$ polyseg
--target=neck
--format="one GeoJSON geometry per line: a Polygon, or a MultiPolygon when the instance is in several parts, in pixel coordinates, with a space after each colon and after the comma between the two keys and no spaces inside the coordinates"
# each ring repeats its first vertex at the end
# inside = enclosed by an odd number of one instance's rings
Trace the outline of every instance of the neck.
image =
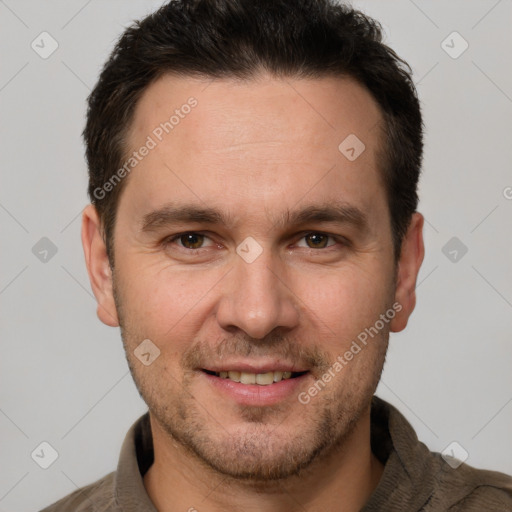
{"type": "Polygon", "coordinates": [[[377,485],[383,472],[383,467],[370,450],[370,412],[368,408],[350,434],[336,450],[318,459],[299,475],[283,480],[262,483],[236,480],[213,471],[167,435],[150,414],[155,457],[153,464],[144,476],[144,484],[150,498],[159,512],[191,512],[250,511],[283,512],[298,508],[306,512],[317,510],[339,510],[345,512],[357,512],[362,508],[377,485]]]}

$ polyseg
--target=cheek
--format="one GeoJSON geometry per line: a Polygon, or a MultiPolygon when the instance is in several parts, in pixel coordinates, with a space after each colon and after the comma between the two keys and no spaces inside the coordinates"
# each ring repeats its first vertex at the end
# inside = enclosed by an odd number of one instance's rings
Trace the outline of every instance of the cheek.
{"type": "Polygon", "coordinates": [[[192,331],[198,323],[206,306],[208,292],[219,279],[217,272],[206,270],[202,272],[198,269],[193,271],[158,265],[147,265],[146,257],[142,257],[138,263],[135,259],[133,264],[124,268],[121,277],[124,315],[131,325],[144,332],[145,336],[167,343],[169,339],[180,338],[185,332],[192,331]]]}
{"type": "Polygon", "coordinates": [[[306,315],[309,309],[312,313],[311,320],[331,338],[335,347],[339,350],[339,344],[351,340],[367,327],[374,324],[381,314],[388,308],[386,284],[378,271],[372,272],[366,272],[356,268],[348,269],[349,268],[331,272],[324,276],[316,276],[313,284],[303,285],[299,294],[306,308],[306,315]]]}

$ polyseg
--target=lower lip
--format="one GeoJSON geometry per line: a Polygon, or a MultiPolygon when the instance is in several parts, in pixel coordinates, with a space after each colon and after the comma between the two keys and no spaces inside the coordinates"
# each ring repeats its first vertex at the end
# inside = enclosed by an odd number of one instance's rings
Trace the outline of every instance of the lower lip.
{"type": "Polygon", "coordinates": [[[279,403],[291,397],[297,397],[299,388],[303,386],[310,373],[307,373],[293,378],[285,379],[269,385],[245,384],[235,382],[228,378],[223,378],[203,372],[201,372],[209,384],[234,401],[241,405],[250,406],[266,406],[279,403]]]}

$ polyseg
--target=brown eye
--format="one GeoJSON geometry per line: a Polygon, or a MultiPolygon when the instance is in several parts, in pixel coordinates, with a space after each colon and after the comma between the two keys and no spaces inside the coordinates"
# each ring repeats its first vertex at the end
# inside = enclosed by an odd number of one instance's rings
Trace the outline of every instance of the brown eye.
{"type": "Polygon", "coordinates": [[[205,236],[201,234],[195,233],[187,233],[178,236],[177,239],[181,242],[182,246],[188,249],[200,249],[204,241],[205,236]]]}
{"type": "Polygon", "coordinates": [[[328,237],[329,236],[318,233],[313,233],[305,236],[305,240],[306,239],[309,246],[313,248],[323,248],[327,246],[328,237]]]}

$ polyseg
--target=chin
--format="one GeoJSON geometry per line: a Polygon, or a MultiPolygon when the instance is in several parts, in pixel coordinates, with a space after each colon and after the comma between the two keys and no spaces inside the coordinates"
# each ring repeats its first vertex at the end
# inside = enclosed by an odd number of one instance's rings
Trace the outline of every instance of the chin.
{"type": "Polygon", "coordinates": [[[196,449],[196,455],[207,465],[216,472],[235,479],[250,482],[260,483],[283,480],[300,474],[302,470],[310,465],[319,451],[318,446],[314,449],[287,446],[280,442],[280,449],[275,449],[274,443],[268,444],[268,437],[266,447],[254,440],[239,440],[232,442],[230,447],[221,451],[217,449],[209,450],[196,449]]]}
{"type": "Polygon", "coordinates": [[[174,430],[172,435],[200,462],[215,472],[239,481],[244,480],[249,483],[262,484],[285,479],[298,475],[313,464],[313,462],[337,443],[337,436],[333,434],[333,423],[327,414],[320,421],[316,421],[308,426],[302,421],[284,421],[280,423],[252,423],[244,422],[231,428],[228,426],[217,428],[206,422],[189,424],[192,428],[174,430]]]}

